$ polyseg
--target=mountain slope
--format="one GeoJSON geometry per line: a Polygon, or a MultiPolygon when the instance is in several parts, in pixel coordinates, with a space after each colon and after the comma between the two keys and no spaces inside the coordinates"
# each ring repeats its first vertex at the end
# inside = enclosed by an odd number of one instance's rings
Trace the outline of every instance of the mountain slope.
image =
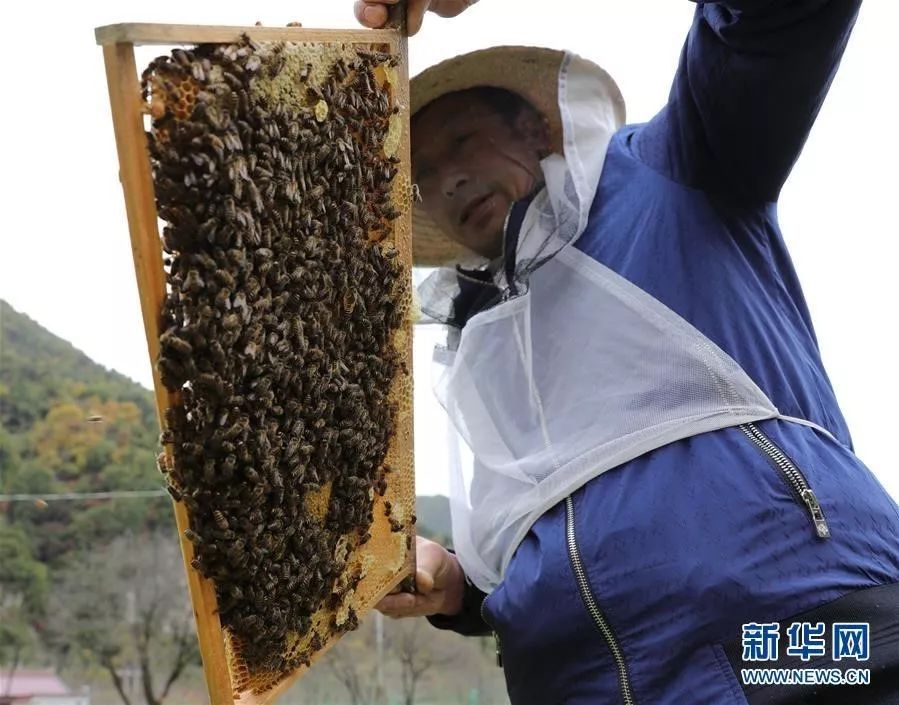
{"type": "Polygon", "coordinates": [[[93,361],[66,341],[52,334],[24,314],[17,311],[0,298],[0,425],[12,433],[23,432],[45,417],[53,403],[97,398],[103,401],[133,402],[139,408],[144,422],[155,425],[155,414],[151,392],[123,375],[107,369],[93,361]]]}

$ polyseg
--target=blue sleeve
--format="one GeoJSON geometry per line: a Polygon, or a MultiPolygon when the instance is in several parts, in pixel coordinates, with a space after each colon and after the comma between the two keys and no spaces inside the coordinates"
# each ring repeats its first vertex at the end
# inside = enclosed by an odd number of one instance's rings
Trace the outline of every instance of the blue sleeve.
{"type": "Polygon", "coordinates": [[[806,139],[836,71],[862,0],[724,0],[717,2],[699,2],[666,107],[652,121],[636,132],[630,144],[637,157],[649,166],[683,184],[754,204],[775,201],[806,139]]]}

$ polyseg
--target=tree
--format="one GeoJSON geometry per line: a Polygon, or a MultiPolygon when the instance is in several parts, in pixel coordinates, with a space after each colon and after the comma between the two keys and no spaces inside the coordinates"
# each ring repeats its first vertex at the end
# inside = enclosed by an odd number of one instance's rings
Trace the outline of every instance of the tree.
{"type": "Polygon", "coordinates": [[[437,649],[437,643],[427,631],[431,627],[421,618],[403,620],[395,623],[392,636],[392,650],[400,664],[401,672],[401,682],[404,705],[414,705],[416,692],[424,676],[434,668],[448,665],[453,659],[452,655],[440,653],[437,649]]]}
{"type": "MultiPolygon", "coordinates": [[[[113,490],[158,490],[161,483],[155,460],[156,436],[143,428],[140,409],[132,402],[105,401],[92,397],[83,401],[51,403],[46,416],[32,426],[29,432],[6,444],[0,434],[0,458],[17,451],[10,469],[2,468],[0,480],[6,492],[32,494],[67,492],[97,492],[113,490]]],[[[32,540],[36,556],[52,567],[69,552],[80,547],[107,543],[121,533],[171,525],[171,501],[165,496],[138,501],[59,501],[40,508],[24,503],[9,503],[5,513],[9,520],[23,526],[32,540]]]]}
{"type": "Polygon", "coordinates": [[[124,705],[133,705],[134,694],[122,677],[123,670],[128,666],[139,675],[139,685],[145,705],[162,705],[187,666],[198,661],[198,651],[179,546],[169,534],[153,533],[138,537],[120,537],[103,550],[95,549],[82,555],[62,571],[53,603],[57,620],[53,642],[60,652],[66,652],[69,644],[77,645],[83,657],[102,667],[108,674],[124,705]]]}
{"type": "Polygon", "coordinates": [[[27,537],[21,529],[0,524],[0,663],[8,672],[7,682],[11,684],[14,672],[36,642],[35,627],[43,614],[45,606],[47,577],[46,568],[34,559],[27,537]]]}
{"type": "Polygon", "coordinates": [[[345,687],[350,698],[350,705],[368,705],[372,702],[374,677],[376,670],[371,619],[362,621],[357,631],[346,635],[322,658],[336,680],[345,687]]]}

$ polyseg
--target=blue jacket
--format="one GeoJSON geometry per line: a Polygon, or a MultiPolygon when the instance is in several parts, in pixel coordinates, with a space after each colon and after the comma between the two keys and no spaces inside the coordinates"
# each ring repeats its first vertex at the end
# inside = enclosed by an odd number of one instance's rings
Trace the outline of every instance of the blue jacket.
{"type": "MultiPolygon", "coordinates": [[[[847,614],[871,621],[870,659],[871,687],[844,687],[833,703],[899,702],[899,510],[867,467],[854,455],[850,435],[824,368],[806,303],[777,221],[777,196],[808,134],[837,67],[861,0],[727,0],[699,3],[666,107],[648,124],[625,127],[612,139],[587,229],[575,246],[636,284],[687,320],[737,361],[784,414],[809,420],[831,431],[836,441],[807,426],[776,420],[699,435],[662,447],[598,477],[544,515],[516,551],[500,586],[484,601],[482,616],[499,637],[512,705],[627,703],[668,704],[787,702],[823,702],[820,687],[754,688],[741,684],[743,623],[783,622],[783,633],[797,616],[829,623],[847,614]],[[819,502],[831,536],[820,537],[811,512],[780,459],[798,471],[819,502]]],[[[470,615],[434,623],[473,633],[484,625],[470,615]]],[[[469,593],[468,604],[475,608],[481,600],[469,593]]]]}

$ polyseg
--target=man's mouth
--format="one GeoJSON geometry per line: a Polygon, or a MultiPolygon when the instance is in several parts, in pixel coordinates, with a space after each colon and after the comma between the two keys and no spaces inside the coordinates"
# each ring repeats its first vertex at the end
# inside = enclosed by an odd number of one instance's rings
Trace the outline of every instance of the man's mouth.
{"type": "Polygon", "coordinates": [[[475,221],[479,220],[486,215],[492,210],[494,193],[489,191],[487,194],[474,199],[463,209],[460,219],[460,225],[466,225],[470,220],[474,219],[475,221]]]}

